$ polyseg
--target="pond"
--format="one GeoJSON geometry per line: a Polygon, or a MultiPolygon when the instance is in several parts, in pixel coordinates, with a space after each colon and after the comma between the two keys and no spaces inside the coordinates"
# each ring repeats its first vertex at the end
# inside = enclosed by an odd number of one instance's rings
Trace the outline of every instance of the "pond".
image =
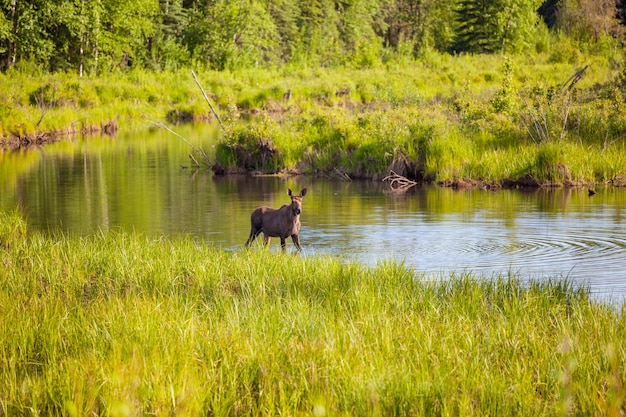
{"type": "MultiPolygon", "coordinates": [[[[22,210],[32,228],[85,234],[118,228],[154,235],[178,236],[186,234],[228,250],[241,250],[250,230],[250,212],[259,205],[279,206],[288,202],[287,187],[298,193],[304,187],[309,189],[303,204],[301,240],[303,257],[318,254],[336,255],[368,265],[391,259],[403,262],[421,275],[439,277],[466,272],[489,277],[513,272],[525,279],[569,279],[590,289],[596,297],[626,301],[626,189],[598,188],[595,195],[589,196],[586,189],[523,190],[456,190],[431,186],[418,186],[403,194],[391,193],[388,184],[382,182],[325,180],[306,176],[280,177],[215,176],[206,168],[197,169],[188,157],[191,147],[163,128],[142,131],[121,133],[114,138],[102,137],[66,140],[40,148],[17,151],[0,151],[0,211],[22,210]]],[[[216,133],[212,126],[188,126],[174,128],[179,134],[212,156],[216,133]]],[[[278,240],[274,239],[270,250],[279,250],[278,240]]],[[[289,239],[288,251],[295,250],[289,239]]]]}

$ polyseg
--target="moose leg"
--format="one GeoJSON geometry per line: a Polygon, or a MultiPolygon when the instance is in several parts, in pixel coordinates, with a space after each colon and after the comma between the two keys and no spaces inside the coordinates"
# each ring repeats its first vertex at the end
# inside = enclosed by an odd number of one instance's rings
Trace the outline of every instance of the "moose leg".
{"type": "Polygon", "coordinates": [[[247,247],[254,242],[254,241],[259,234],[260,234],[261,230],[258,230],[252,229],[250,233],[249,237],[245,244],[245,247],[247,247]]]}
{"type": "Polygon", "coordinates": [[[266,234],[264,234],[264,246],[267,247],[269,246],[270,242],[270,236],[266,234]]]}
{"type": "Polygon", "coordinates": [[[281,243],[281,247],[284,252],[286,249],[286,239],[284,237],[280,237],[281,243]]]}
{"type": "Polygon", "coordinates": [[[294,244],[296,246],[297,250],[297,251],[301,251],[301,247],[299,241],[299,235],[295,234],[291,236],[294,244]]]}

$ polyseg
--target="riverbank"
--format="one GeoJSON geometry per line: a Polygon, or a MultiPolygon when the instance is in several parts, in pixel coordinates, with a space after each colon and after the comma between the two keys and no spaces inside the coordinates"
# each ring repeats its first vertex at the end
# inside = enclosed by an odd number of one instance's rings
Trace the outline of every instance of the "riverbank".
{"type": "MultiPolygon", "coordinates": [[[[553,56],[451,56],[432,53],[419,60],[370,69],[251,70],[236,72],[204,72],[198,77],[225,126],[213,165],[219,173],[269,174],[283,172],[349,178],[383,179],[391,170],[411,180],[459,187],[476,185],[485,187],[626,185],[626,120],[621,116],[626,110],[626,74],[614,57],[577,55],[567,62],[555,61],[553,56]]],[[[67,74],[45,75],[6,74],[0,76],[7,105],[0,114],[2,144],[17,146],[45,143],[69,132],[109,132],[155,121],[173,124],[194,120],[218,123],[188,71],[166,73],[130,72],[83,80],[67,74]]]]}
{"type": "Polygon", "coordinates": [[[626,398],[623,367],[626,362],[624,309],[591,301],[586,292],[562,281],[528,282],[509,276],[486,278],[466,276],[422,277],[391,261],[369,269],[331,257],[302,257],[258,250],[227,252],[190,239],[149,238],[136,233],[104,232],[86,237],[34,233],[18,215],[0,214],[0,299],[4,319],[0,324],[0,406],[5,414],[119,415],[136,414],[234,415],[296,414],[405,415],[514,414],[518,415],[619,414],[626,398]]]}

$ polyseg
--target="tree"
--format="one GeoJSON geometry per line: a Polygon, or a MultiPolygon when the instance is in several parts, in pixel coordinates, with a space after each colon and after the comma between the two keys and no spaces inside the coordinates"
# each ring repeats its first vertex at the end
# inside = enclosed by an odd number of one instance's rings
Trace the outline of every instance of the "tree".
{"type": "Polygon", "coordinates": [[[154,69],[158,69],[162,68],[173,69],[189,62],[190,55],[183,42],[183,35],[189,24],[189,11],[185,8],[182,0],[159,0],[159,11],[153,35],[149,37],[147,46],[148,52],[148,65],[154,69]]]}
{"type": "Polygon", "coordinates": [[[379,11],[378,0],[346,0],[336,3],[338,21],[337,21],[341,53],[344,57],[343,63],[349,63],[358,67],[366,67],[374,65],[380,62],[379,52],[380,52],[379,42],[373,29],[373,22],[379,11]]]}
{"type": "Polygon", "coordinates": [[[54,18],[53,5],[44,0],[23,1],[11,0],[2,0],[0,4],[3,13],[3,17],[0,21],[2,25],[0,52],[0,67],[5,70],[21,59],[31,59],[36,62],[44,62],[54,54],[54,44],[47,35],[46,30],[48,22],[54,18]]]}
{"type": "Polygon", "coordinates": [[[106,65],[110,69],[122,69],[136,65],[140,67],[148,61],[148,40],[156,32],[158,24],[159,5],[158,0],[136,0],[129,2],[122,0],[91,0],[102,5],[102,13],[99,17],[103,31],[99,33],[99,45],[100,61],[107,59],[106,65]]]}
{"type": "Polygon", "coordinates": [[[537,26],[538,20],[537,10],[541,4],[541,0],[463,0],[458,3],[457,14],[457,22],[456,35],[452,50],[456,52],[485,53],[492,53],[498,51],[517,51],[527,47],[537,26]]]}
{"type": "Polygon", "coordinates": [[[545,0],[541,5],[538,10],[539,15],[543,18],[544,22],[548,28],[552,28],[556,25],[558,10],[558,4],[561,0],[545,0]]]}
{"type": "Polygon", "coordinates": [[[501,30],[497,16],[500,5],[500,0],[463,0],[459,2],[457,10],[457,17],[458,25],[454,42],[452,49],[456,52],[485,53],[492,53],[499,49],[500,43],[499,39],[501,30]]]}
{"type": "Polygon", "coordinates": [[[298,19],[299,32],[296,45],[294,51],[293,61],[305,65],[331,65],[337,62],[343,58],[340,45],[339,22],[338,10],[335,7],[334,1],[330,0],[298,0],[300,12],[298,19]]]}
{"type": "Polygon", "coordinates": [[[89,68],[95,71],[97,64],[97,41],[100,30],[99,17],[102,12],[100,0],[59,0],[54,11],[54,18],[49,19],[50,24],[46,29],[46,36],[50,38],[54,45],[55,54],[49,58],[48,68],[53,71],[74,68],[81,77],[84,71],[89,68]]]}
{"type": "Polygon", "coordinates": [[[265,5],[258,0],[243,0],[236,2],[225,0],[210,0],[197,5],[191,16],[191,23],[185,33],[185,44],[195,60],[218,70],[238,67],[263,65],[273,61],[279,37],[275,26],[265,5]]]}
{"type": "Polygon", "coordinates": [[[298,23],[300,15],[300,9],[297,0],[275,0],[277,1],[267,0],[267,9],[276,27],[278,38],[277,52],[278,58],[281,62],[287,62],[292,59],[296,46],[299,42],[299,30],[298,23]]]}
{"type": "Polygon", "coordinates": [[[614,0],[560,0],[558,5],[557,20],[557,27],[568,35],[580,41],[597,40],[603,35],[607,35],[617,37],[623,33],[623,28],[619,23],[618,19],[619,15],[618,3],[614,0]]]}
{"type": "Polygon", "coordinates": [[[0,11],[0,69],[5,70],[15,62],[15,55],[13,29],[14,22],[13,21],[15,10],[17,5],[15,0],[10,3],[3,2],[0,11]]]}
{"type": "Polygon", "coordinates": [[[540,17],[537,11],[542,4],[542,0],[506,0],[501,3],[502,8],[498,15],[500,25],[503,29],[501,33],[501,40],[502,52],[507,51],[518,52],[526,49],[533,44],[534,36],[540,23],[540,17]]]}
{"type": "Polygon", "coordinates": [[[397,50],[402,42],[408,42],[411,46],[414,55],[418,54],[420,50],[431,46],[438,50],[443,51],[448,49],[452,40],[455,0],[391,0],[383,2],[382,11],[385,24],[376,26],[378,35],[383,39],[384,45],[397,50]]]}

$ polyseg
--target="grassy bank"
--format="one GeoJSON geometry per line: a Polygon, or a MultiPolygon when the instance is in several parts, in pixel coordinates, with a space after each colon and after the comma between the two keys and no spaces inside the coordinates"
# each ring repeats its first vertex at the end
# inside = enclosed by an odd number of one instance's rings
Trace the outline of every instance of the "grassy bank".
{"type": "MultiPolygon", "coordinates": [[[[572,50],[570,55],[498,56],[452,56],[429,53],[417,61],[396,62],[385,67],[361,70],[345,69],[283,69],[200,73],[199,78],[225,123],[226,128],[217,151],[217,160],[225,172],[273,173],[282,171],[334,176],[338,171],[351,177],[382,178],[392,170],[412,179],[451,185],[483,183],[497,186],[519,184],[540,186],[597,184],[626,185],[626,75],[620,56],[585,56],[572,50]]],[[[189,71],[155,73],[133,72],[80,80],[76,76],[15,73],[0,75],[0,94],[5,105],[0,112],[1,135],[5,144],[46,141],[46,133],[108,131],[162,120],[172,124],[189,120],[211,120],[216,123],[189,71]]]]}
{"type": "Polygon", "coordinates": [[[626,324],[623,309],[591,302],[586,293],[561,282],[525,284],[514,276],[484,280],[461,275],[437,281],[416,275],[399,264],[384,263],[370,269],[327,257],[309,258],[258,251],[226,252],[189,239],[158,239],[121,232],[104,233],[85,238],[30,232],[19,215],[0,215],[0,305],[4,316],[0,324],[0,408],[2,415],[280,415],[622,415],[625,406],[626,324]]]}

